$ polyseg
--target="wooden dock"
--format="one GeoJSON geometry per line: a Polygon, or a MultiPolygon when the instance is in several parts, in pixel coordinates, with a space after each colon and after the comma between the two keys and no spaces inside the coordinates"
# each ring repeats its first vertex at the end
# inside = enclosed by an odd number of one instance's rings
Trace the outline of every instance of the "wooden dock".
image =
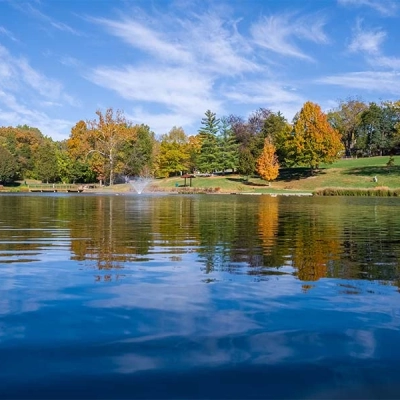
{"type": "Polygon", "coordinates": [[[47,193],[53,192],[76,193],[80,193],[84,191],[84,186],[82,185],[70,184],[32,184],[28,185],[29,192],[49,192],[47,193]]]}

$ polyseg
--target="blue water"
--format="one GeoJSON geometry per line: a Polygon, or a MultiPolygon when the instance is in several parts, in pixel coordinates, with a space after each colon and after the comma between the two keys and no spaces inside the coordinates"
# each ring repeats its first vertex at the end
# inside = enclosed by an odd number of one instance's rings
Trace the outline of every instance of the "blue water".
{"type": "Polygon", "coordinates": [[[398,282],[400,238],[397,216],[398,200],[376,199],[277,199],[230,196],[79,196],[78,195],[1,196],[0,237],[0,398],[240,398],[400,398],[400,315],[398,282]]]}

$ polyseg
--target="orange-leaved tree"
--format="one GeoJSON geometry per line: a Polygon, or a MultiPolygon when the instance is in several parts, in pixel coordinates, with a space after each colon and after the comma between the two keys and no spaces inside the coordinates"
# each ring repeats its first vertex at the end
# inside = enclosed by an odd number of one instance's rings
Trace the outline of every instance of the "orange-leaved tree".
{"type": "Polygon", "coordinates": [[[135,138],[137,134],[137,126],[132,126],[125,118],[122,111],[118,110],[114,113],[113,108],[108,108],[103,114],[100,110],[96,111],[97,119],[84,122],[80,120],[73,128],[68,143],[69,152],[76,157],[84,157],[84,160],[88,162],[92,170],[96,172],[99,178],[104,178],[108,174],[110,185],[114,183],[114,175],[122,169],[121,158],[121,149],[124,143],[135,138]]]}
{"type": "Polygon", "coordinates": [[[276,155],[276,151],[275,147],[272,143],[268,137],[264,140],[264,146],[262,152],[260,156],[257,160],[257,172],[264,180],[268,181],[268,185],[270,185],[270,181],[275,180],[279,173],[279,164],[278,159],[276,155]]]}
{"type": "Polygon", "coordinates": [[[287,156],[286,163],[291,164],[303,165],[308,166],[312,169],[318,169],[320,163],[331,163],[340,157],[344,149],[341,139],[340,133],[329,124],[326,114],[321,109],[319,105],[311,102],[306,102],[299,113],[294,118],[292,137],[286,142],[287,156]]]}

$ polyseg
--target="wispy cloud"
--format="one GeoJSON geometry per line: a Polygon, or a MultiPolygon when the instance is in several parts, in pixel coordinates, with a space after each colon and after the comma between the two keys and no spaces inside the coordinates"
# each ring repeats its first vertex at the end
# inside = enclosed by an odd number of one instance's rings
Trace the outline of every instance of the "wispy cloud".
{"type": "Polygon", "coordinates": [[[41,11],[37,8],[33,7],[33,5],[29,2],[22,2],[14,1],[9,3],[15,8],[22,12],[27,14],[41,21],[46,23],[52,27],[60,31],[67,32],[77,36],[81,36],[81,33],[67,24],[50,17],[41,11]]]}
{"type": "Polygon", "coordinates": [[[51,79],[32,68],[27,60],[19,57],[15,57],[4,47],[0,45],[0,117],[2,121],[13,125],[26,124],[40,127],[44,134],[55,136],[61,136],[61,132],[67,127],[71,126],[71,122],[60,118],[52,118],[40,108],[43,106],[47,108],[56,106],[57,108],[61,104],[75,105],[78,103],[73,97],[66,93],[62,84],[58,80],[51,79]],[[25,93],[23,97],[19,95],[21,92],[25,93]]]}
{"type": "Polygon", "coordinates": [[[264,16],[251,26],[251,32],[254,42],[261,47],[282,55],[287,56],[300,58],[312,61],[312,57],[308,55],[299,48],[296,42],[303,40],[312,41],[316,43],[328,43],[328,38],[323,29],[325,25],[325,18],[319,15],[296,17],[291,14],[280,14],[282,15],[264,16]]]}
{"type": "Polygon", "coordinates": [[[221,109],[220,103],[211,95],[211,91],[213,83],[211,79],[194,71],[178,67],[167,67],[169,68],[155,67],[150,68],[129,66],[121,69],[101,67],[95,68],[86,78],[99,85],[115,91],[124,98],[131,100],[153,103],[157,103],[175,112],[184,112],[189,115],[196,116],[201,115],[206,109],[210,108],[217,111],[221,109]]]}
{"type": "Polygon", "coordinates": [[[153,19],[147,16],[135,17],[124,17],[120,19],[91,18],[90,20],[101,25],[111,34],[118,37],[133,47],[140,50],[161,61],[178,65],[184,64],[200,69],[216,72],[221,72],[225,74],[240,73],[246,71],[255,71],[260,68],[251,58],[252,49],[237,31],[237,21],[224,20],[214,12],[201,14],[192,13],[189,18],[179,18],[175,16],[163,15],[162,19],[153,19]]]}
{"type": "Polygon", "coordinates": [[[18,42],[18,39],[8,30],[2,26],[0,26],[0,35],[4,35],[14,42],[18,42]]]}
{"type": "Polygon", "coordinates": [[[378,12],[382,15],[387,16],[395,16],[399,8],[399,4],[397,1],[387,0],[338,0],[338,3],[345,6],[353,6],[360,7],[364,6],[369,7],[378,12]]]}
{"type": "Polygon", "coordinates": [[[381,45],[386,37],[386,33],[380,29],[370,30],[364,30],[362,27],[362,20],[357,20],[356,26],[353,31],[353,36],[351,42],[349,46],[349,50],[353,52],[365,52],[369,54],[379,54],[381,45]]]}
{"type": "Polygon", "coordinates": [[[363,72],[355,72],[333,75],[318,79],[317,83],[327,84],[366,91],[396,95],[400,95],[400,73],[394,72],[361,71],[363,72]]]}
{"type": "Polygon", "coordinates": [[[374,67],[380,67],[395,70],[400,70],[400,58],[396,57],[387,56],[383,54],[381,48],[383,43],[387,36],[386,32],[379,28],[367,30],[362,27],[362,21],[358,20],[353,31],[353,36],[348,49],[352,52],[356,52],[364,54],[367,62],[374,67]]]}

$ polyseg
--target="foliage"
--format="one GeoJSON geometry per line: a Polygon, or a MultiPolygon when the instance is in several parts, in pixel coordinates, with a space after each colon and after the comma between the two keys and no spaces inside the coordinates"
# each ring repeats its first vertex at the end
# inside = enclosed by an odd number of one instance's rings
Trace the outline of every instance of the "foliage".
{"type": "Polygon", "coordinates": [[[201,145],[200,152],[197,157],[197,166],[200,171],[208,173],[220,170],[222,169],[221,160],[221,149],[220,142],[217,136],[220,125],[220,120],[216,118],[216,114],[208,110],[205,112],[206,117],[201,120],[202,127],[199,130],[198,134],[201,141],[201,145]]]}
{"type": "Polygon", "coordinates": [[[161,139],[159,158],[158,162],[159,164],[159,175],[167,177],[171,175],[186,171],[188,170],[188,162],[190,158],[188,144],[188,139],[184,131],[181,127],[173,127],[168,134],[163,135],[161,139]]]}
{"type": "Polygon", "coordinates": [[[377,188],[365,189],[343,188],[320,188],[315,190],[314,195],[319,196],[363,196],[363,197],[367,196],[380,197],[400,197],[400,189],[393,190],[386,187],[375,187],[377,188]]]}
{"type": "Polygon", "coordinates": [[[55,146],[51,140],[47,139],[43,145],[38,149],[37,154],[37,158],[35,166],[37,178],[47,183],[56,181],[58,177],[58,165],[55,146]]]}
{"type": "Polygon", "coordinates": [[[260,156],[257,160],[257,171],[260,176],[265,180],[269,182],[276,179],[279,173],[279,165],[277,157],[275,151],[275,147],[272,143],[268,136],[265,140],[263,150],[260,156]]]}
{"type": "Polygon", "coordinates": [[[15,160],[14,156],[4,147],[0,146],[0,182],[4,183],[12,180],[16,177],[18,170],[18,165],[15,160]]]}
{"type": "Polygon", "coordinates": [[[220,136],[219,138],[221,150],[220,155],[220,164],[224,173],[227,169],[231,169],[233,171],[237,168],[239,160],[239,145],[233,131],[226,117],[221,119],[220,136]]]}
{"type": "Polygon", "coordinates": [[[282,164],[284,161],[286,156],[285,149],[285,144],[290,136],[292,128],[288,123],[285,117],[279,112],[277,113],[272,113],[265,119],[262,131],[264,138],[269,138],[274,145],[276,149],[276,154],[279,160],[282,164]]]}
{"type": "Polygon", "coordinates": [[[389,103],[379,106],[375,103],[370,103],[368,108],[361,113],[359,128],[359,134],[362,139],[363,148],[368,155],[381,155],[389,153],[392,148],[400,142],[396,125],[400,117],[395,107],[391,106],[389,103]]]}
{"type": "Polygon", "coordinates": [[[21,178],[28,178],[35,177],[35,166],[38,148],[43,144],[45,139],[41,132],[37,128],[33,128],[26,125],[13,127],[0,127],[0,145],[4,146],[15,158],[15,160],[18,165],[18,172],[21,178]]]}
{"type": "Polygon", "coordinates": [[[154,152],[155,146],[154,147],[155,141],[154,132],[151,131],[149,126],[143,124],[141,125],[136,125],[136,135],[129,138],[122,145],[120,153],[120,158],[123,163],[123,169],[122,173],[127,176],[139,176],[146,170],[152,172],[149,174],[153,175],[155,158],[154,152]]]}
{"type": "Polygon", "coordinates": [[[248,177],[254,172],[256,167],[255,162],[255,160],[249,149],[246,148],[240,152],[239,157],[239,161],[238,172],[248,177]]]}
{"type": "Polygon", "coordinates": [[[356,149],[360,144],[359,137],[359,127],[361,120],[361,115],[369,107],[363,102],[356,98],[351,98],[345,101],[341,100],[337,108],[329,112],[327,116],[330,124],[334,128],[341,134],[341,139],[345,149],[346,156],[350,156],[353,155],[356,149]]]}
{"type": "Polygon", "coordinates": [[[319,105],[310,102],[306,102],[300,112],[295,116],[294,120],[292,136],[286,145],[287,157],[286,161],[290,164],[306,165],[313,169],[317,169],[320,163],[331,163],[340,157],[343,149],[339,132],[334,129],[329,123],[326,116],[322,111],[319,105]]]}

